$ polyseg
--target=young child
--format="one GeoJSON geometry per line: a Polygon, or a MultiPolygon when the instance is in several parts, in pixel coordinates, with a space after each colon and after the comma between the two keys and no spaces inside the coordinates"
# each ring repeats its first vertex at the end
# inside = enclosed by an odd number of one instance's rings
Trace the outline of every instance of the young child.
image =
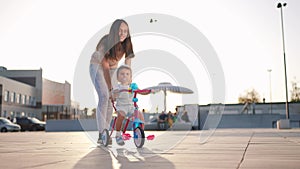
{"type": "MultiPolygon", "coordinates": [[[[121,130],[122,124],[125,117],[128,113],[133,113],[134,111],[133,100],[132,102],[133,97],[133,93],[131,92],[125,91],[128,90],[130,85],[132,81],[132,71],[130,67],[126,65],[121,65],[117,70],[117,76],[118,84],[114,89],[112,92],[112,96],[116,103],[117,118],[116,125],[116,141],[118,145],[123,145],[125,144],[120,130],[121,130]],[[121,90],[126,90],[124,91],[121,90]]],[[[140,114],[138,116],[141,121],[145,121],[142,113],[138,113],[140,114]]]]}

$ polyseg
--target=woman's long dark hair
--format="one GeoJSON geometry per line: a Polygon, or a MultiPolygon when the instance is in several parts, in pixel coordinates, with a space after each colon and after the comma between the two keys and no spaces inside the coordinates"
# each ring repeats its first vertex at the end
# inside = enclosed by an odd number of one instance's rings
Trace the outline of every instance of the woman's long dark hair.
{"type": "Polygon", "coordinates": [[[121,19],[118,19],[114,21],[110,29],[110,30],[109,34],[105,35],[99,42],[96,48],[98,50],[101,48],[99,47],[103,45],[105,53],[105,58],[109,59],[113,59],[117,60],[117,54],[120,53],[125,53],[125,58],[130,57],[134,57],[134,54],[131,39],[130,34],[128,29],[128,35],[126,39],[122,42],[120,42],[119,35],[119,30],[121,23],[125,23],[128,26],[127,22],[125,20],[121,19]]]}

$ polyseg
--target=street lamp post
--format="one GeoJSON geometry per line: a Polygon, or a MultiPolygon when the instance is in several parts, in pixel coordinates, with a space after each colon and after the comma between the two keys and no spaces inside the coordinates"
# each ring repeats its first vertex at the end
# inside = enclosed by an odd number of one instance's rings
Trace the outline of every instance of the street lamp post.
{"type": "Polygon", "coordinates": [[[269,72],[269,81],[270,95],[270,114],[272,114],[272,93],[271,80],[271,73],[272,69],[268,69],[267,71],[269,72]]]}
{"type": "Polygon", "coordinates": [[[287,81],[286,63],[286,59],[285,48],[284,33],[283,17],[283,6],[284,8],[287,4],[285,3],[281,4],[283,3],[278,3],[277,6],[277,8],[280,8],[281,14],[281,18],[282,34],[283,47],[284,63],[285,78],[285,82],[286,98],[286,119],[289,119],[289,112],[288,97],[287,81]]]}

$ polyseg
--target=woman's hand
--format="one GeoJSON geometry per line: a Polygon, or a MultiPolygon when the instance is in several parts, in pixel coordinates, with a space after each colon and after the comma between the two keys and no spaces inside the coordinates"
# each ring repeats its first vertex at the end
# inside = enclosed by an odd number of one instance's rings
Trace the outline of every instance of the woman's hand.
{"type": "Polygon", "coordinates": [[[104,78],[106,82],[107,86],[109,90],[110,93],[112,89],[112,87],[110,72],[110,68],[108,60],[105,58],[103,58],[102,62],[101,62],[103,70],[104,78]]]}

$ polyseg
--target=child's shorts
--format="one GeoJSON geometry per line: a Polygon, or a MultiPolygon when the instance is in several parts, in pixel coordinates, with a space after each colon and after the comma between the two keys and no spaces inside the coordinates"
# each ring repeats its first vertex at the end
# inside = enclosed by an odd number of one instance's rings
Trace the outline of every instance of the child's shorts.
{"type": "Polygon", "coordinates": [[[131,105],[128,105],[124,106],[116,106],[117,112],[120,113],[122,114],[120,115],[127,116],[128,117],[132,115],[134,111],[134,107],[131,105]]]}

